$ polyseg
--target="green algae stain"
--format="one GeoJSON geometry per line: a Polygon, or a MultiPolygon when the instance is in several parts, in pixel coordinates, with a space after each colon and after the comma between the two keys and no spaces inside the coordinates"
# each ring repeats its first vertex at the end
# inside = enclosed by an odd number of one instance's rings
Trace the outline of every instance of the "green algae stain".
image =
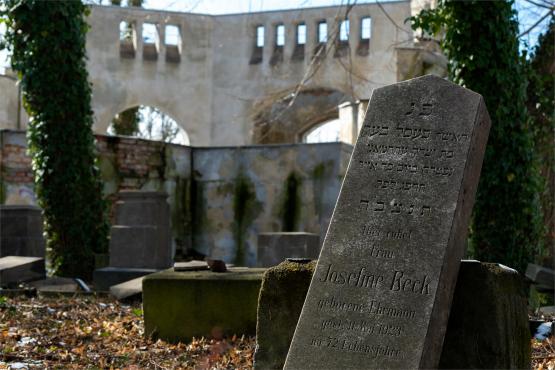
{"type": "Polygon", "coordinates": [[[301,199],[300,195],[302,180],[294,171],[285,179],[283,200],[280,214],[282,223],[282,231],[288,232],[295,231],[298,227],[300,219],[301,207],[301,199]]]}
{"type": "Polygon", "coordinates": [[[246,254],[246,245],[248,229],[251,224],[262,210],[262,203],[257,201],[254,184],[245,176],[241,174],[235,180],[233,196],[233,206],[234,220],[232,224],[233,235],[236,245],[236,250],[234,263],[237,265],[244,265],[246,254]]]}

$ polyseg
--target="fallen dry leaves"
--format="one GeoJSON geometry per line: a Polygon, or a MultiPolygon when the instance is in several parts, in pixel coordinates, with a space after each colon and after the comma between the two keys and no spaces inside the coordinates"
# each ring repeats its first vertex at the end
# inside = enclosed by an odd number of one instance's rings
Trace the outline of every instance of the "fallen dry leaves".
{"type": "Polygon", "coordinates": [[[144,329],[140,304],[125,305],[106,298],[83,297],[71,298],[3,298],[0,302],[0,369],[7,369],[12,365],[28,368],[50,368],[79,369],[86,368],[119,369],[251,369],[255,342],[253,338],[235,337],[220,341],[201,339],[195,340],[191,343],[174,345],[161,341],[148,340],[143,337],[144,329]]]}
{"type": "Polygon", "coordinates": [[[555,370],[555,341],[553,336],[543,341],[539,341],[533,338],[531,342],[532,348],[532,368],[539,370],[555,370]]]}

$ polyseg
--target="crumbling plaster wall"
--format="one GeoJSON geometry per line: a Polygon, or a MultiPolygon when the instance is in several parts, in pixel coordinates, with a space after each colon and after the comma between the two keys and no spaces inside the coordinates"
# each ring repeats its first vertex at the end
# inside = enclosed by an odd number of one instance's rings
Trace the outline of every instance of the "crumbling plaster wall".
{"type": "MultiPolygon", "coordinates": [[[[133,138],[97,135],[97,147],[100,160],[99,165],[104,185],[104,194],[112,201],[119,190],[154,190],[167,192],[170,206],[173,241],[177,251],[196,252],[238,264],[254,266],[256,262],[256,240],[258,232],[302,231],[325,234],[349,160],[352,146],[340,143],[277,145],[199,148],[133,138]]],[[[30,160],[26,152],[25,131],[0,130],[0,204],[36,204],[30,160]]]]}

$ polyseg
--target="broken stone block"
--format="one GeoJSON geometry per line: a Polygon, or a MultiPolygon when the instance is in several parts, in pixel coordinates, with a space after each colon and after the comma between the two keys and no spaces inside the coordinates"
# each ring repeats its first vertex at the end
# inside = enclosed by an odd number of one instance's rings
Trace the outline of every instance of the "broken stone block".
{"type": "Polygon", "coordinates": [[[459,273],[439,367],[445,369],[522,369],[530,367],[530,334],[528,321],[527,298],[522,277],[514,270],[497,263],[463,262],[459,273]]]}
{"type": "Polygon", "coordinates": [[[145,333],[147,337],[159,338],[172,343],[189,341],[194,337],[220,338],[229,335],[254,335],[256,330],[256,315],[260,285],[265,269],[231,268],[226,273],[216,273],[209,271],[199,271],[177,272],[170,269],[147,276],[143,281],[143,302],[145,329],[145,333]]]}
{"type": "Polygon", "coordinates": [[[8,256],[0,258],[0,286],[8,286],[15,285],[20,283],[42,279],[45,277],[45,263],[43,258],[35,257],[8,256]]]}
{"type": "Polygon", "coordinates": [[[294,262],[288,260],[266,271],[261,287],[257,321],[257,347],[254,360],[255,369],[282,369],[304,301],[317,261],[306,260],[302,263],[294,262]]]}
{"type": "MultiPolygon", "coordinates": [[[[528,325],[527,304],[522,278],[516,271],[500,265],[475,261],[462,261],[458,277],[439,366],[442,369],[453,369],[530,368],[530,333],[528,325]]],[[[282,369],[316,263],[309,263],[296,267],[290,262],[285,262],[268,270],[264,276],[259,302],[257,328],[257,344],[254,361],[254,369],[282,369]]]]}

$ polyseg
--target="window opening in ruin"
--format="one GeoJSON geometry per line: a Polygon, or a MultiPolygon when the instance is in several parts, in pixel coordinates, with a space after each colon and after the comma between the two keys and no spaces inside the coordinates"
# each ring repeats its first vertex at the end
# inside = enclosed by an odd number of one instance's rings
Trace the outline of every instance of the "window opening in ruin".
{"type": "Polygon", "coordinates": [[[364,40],[369,40],[371,37],[371,18],[369,17],[365,17],[361,19],[361,39],[364,40]]]}
{"type": "MultiPolygon", "coordinates": [[[[8,52],[6,49],[2,49],[1,51],[0,49],[0,74],[5,74],[6,72],[6,68],[9,68],[10,65],[8,52]]],[[[0,22],[0,45],[4,40],[4,36],[6,32],[6,27],[5,23],[0,22]]]]}
{"type": "Polygon", "coordinates": [[[303,23],[297,25],[297,45],[305,45],[306,43],[306,25],[303,23]]]}
{"type": "Polygon", "coordinates": [[[276,46],[284,46],[285,40],[285,28],[283,24],[281,24],[276,26],[276,36],[275,43],[276,41],[276,46]]]}
{"type": "Polygon", "coordinates": [[[108,135],[119,135],[136,137],[151,140],[155,140],[184,145],[190,145],[190,140],[185,130],[181,128],[173,118],[157,108],[149,106],[141,105],[136,107],[130,108],[120,113],[115,116],[107,131],[108,135]]]}
{"type": "Polygon", "coordinates": [[[307,143],[337,142],[341,141],[340,140],[340,130],[341,128],[340,121],[337,117],[337,119],[328,120],[321,123],[312,128],[305,133],[302,138],[302,142],[307,143]]]}
{"type": "Polygon", "coordinates": [[[349,20],[345,20],[340,23],[339,38],[340,41],[344,42],[348,41],[349,35],[349,20]]]}
{"type": "Polygon", "coordinates": [[[327,25],[326,21],[322,21],[318,23],[318,42],[321,43],[326,43],[327,41],[327,35],[328,31],[327,29],[327,25]]]}
{"type": "Polygon", "coordinates": [[[150,23],[144,23],[143,26],[142,32],[143,42],[146,44],[155,44],[158,38],[158,34],[156,24],[150,23]]]}
{"type": "Polygon", "coordinates": [[[261,48],[264,46],[264,26],[257,26],[256,31],[256,47],[261,48]]]}
{"type": "Polygon", "coordinates": [[[180,43],[181,39],[179,26],[173,25],[166,25],[165,28],[165,32],[164,41],[165,45],[178,46],[180,43]]]}
{"type": "Polygon", "coordinates": [[[134,39],[134,35],[135,27],[134,23],[125,21],[121,21],[119,25],[120,51],[120,57],[123,58],[131,58],[129,59],[135,58],[135,46],[133,41],[134,39]]]}
{"type": "Polygon", "coordinates": [[[120,41],[132,41],[133,35],[133,24],[129,22],[125,21],[121,21],[119,25],[120,39],[120,41]]]}

